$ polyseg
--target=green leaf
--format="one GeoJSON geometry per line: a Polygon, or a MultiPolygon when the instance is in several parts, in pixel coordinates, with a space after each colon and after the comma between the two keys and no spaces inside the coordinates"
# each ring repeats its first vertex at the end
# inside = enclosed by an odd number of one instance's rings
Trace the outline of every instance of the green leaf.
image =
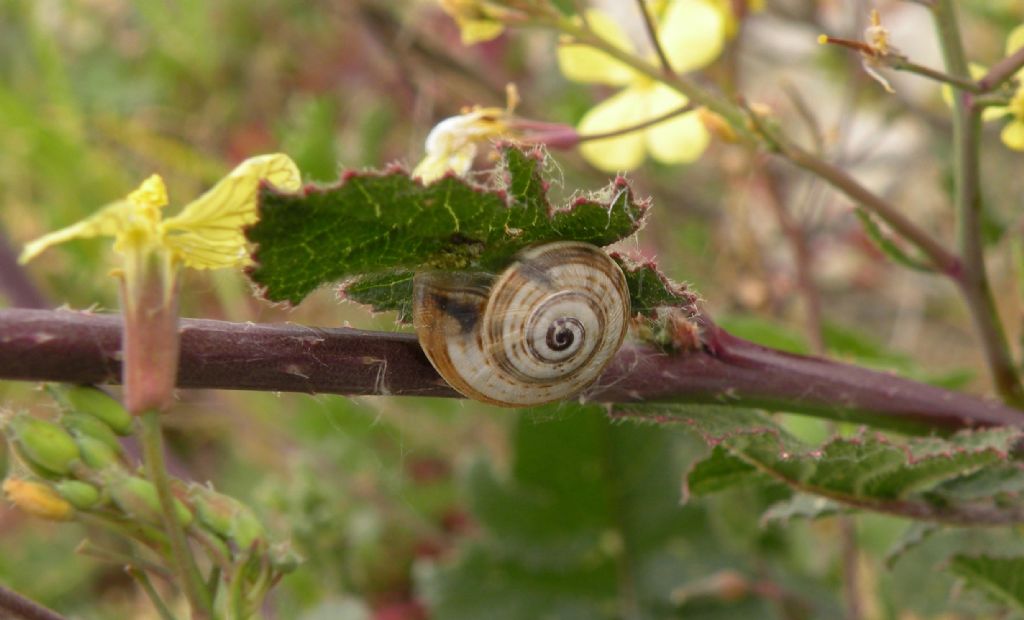
{"type": "MultiPolygon", "coordinates": [[[[643,225],[648,203],[636,200],[626,180],[619,178],[594,196],[577,198],[564,208],[553,208],[546,195],[547,183],[540,173],[546,160],[540,150],[525,152],[513,147],[505,147],[502,162],[483,187],[450,175],[426,187],[399,168],[378,172],[347,172],[336,185],[286,194],[266,186],[260,192],[260,220],[246,232],[250,240],[257,244],[251,276],[270,300],[297,303],[323,284],[371,275],[375,277],[425,268],[489,272],[496,272],[508,264],[519,250],[532,244],[560,240],[576,240],[604,246],[631,235],[643,225]]],[[[377,309],[396,309],[400,301],[383,295],[374,280],[359,290],[376,289],[377,309]]]]}
{"type": "Polygon", "coordinates": [[[672,282],[661,273],[654,262],[636,263],[614,252],[612,256],[621,267],[625,276],[630,294],[633,313],[651,317],[655,317],[658,307],[693,307],[697,297],[684,286],[672,282]]]}
{"type": "Polygon", "coordinates": [[[982,591],[996,601],[1019,612],[1024,612],[1024,557],[998,557],[957,555],[952,560],[950,566],[952,572],[964,578],[968,586],[982,591]]]}
{"type": "Polygon", "coordinates": [[[858,207],[854,212],[862,224],[867,235],[883,253],[897,263],[914,270],[925,272],[934,273],[934,269],[922,260],[909,255],[884,233],[872,214],[858,207]]]}
{"type": "Polygon", "coordinates": [[[408,324],[412,319],[413,279],[414,273],[406,270],[400,270],[395,272],[374,274],[361,277],[343,286],[342,291],[345,299],[369,306],[376,311],[393,310],[397,312],[397,321],[408,324]]]}
{"type": "Polygon", "coordinates": [[[687,474],[684,483],[684,501],[692,496],[699,496],[714,493],[725,489],[744,484],[762,484],[772,480],[769,476],[759,471],[756,467],[733,455],[723,446],[719,445],[712,448],[711,454],[706,458],[695,463],[687,474]]]}
{"type": "MultiPolygon", "coordinates": [[[[766,476],[786,484],[800,492],[822,496],[851,506],[926,520],[959,523],[999,523],[1024,521],[1024,505],[1016,494],[964,494],[965,479],[991,468],[1004,468],[1008,473],[1000,483],[1009,490],[1022,483],[1020,469],[1011,456],[1024,433],[1020,428],[1001,428],[961,432],[948,438],[929,437],[900,440],[863,429],[853,437],[836,437],[817,447],[804,444],[763,415],[750,411],[738,411],[723,407],[665,404],[661,405],[619,405],[614,410],[615,416],[676,422],[701,436],[713,449],[710,456],[693,466],[687,476],[687,489],[710,492],[740,483],[763,482],[766,476]]],[[[989,480],[984,489],[991,492],[995,483],[989,480]]]]}
{"type": "Polygon", "coordinates": [[[421,573],[420,590],[430,605],[432,616],[452,620],[487,618],[496,620],[649,618],[770,617],[769,608],[760,600],[694,602],[674,600],[673,592],[723,570],[750,570],[749,561],[723,553],[723,545],[711,534],[710,519],[699,506],[679,506],[679,477],[684,467],[683,455],[698,446],[684,435],[667,428],[610,422],[601,406],[561,405],[521,413],[516,423],[510,467],[504,472],[482,461],[470,471],[468,482],[471,511],[481,531],[475,542],[464,544],[456,560],[421,573]],[[709,608],[733,612],[705,616],[709,608]]]}

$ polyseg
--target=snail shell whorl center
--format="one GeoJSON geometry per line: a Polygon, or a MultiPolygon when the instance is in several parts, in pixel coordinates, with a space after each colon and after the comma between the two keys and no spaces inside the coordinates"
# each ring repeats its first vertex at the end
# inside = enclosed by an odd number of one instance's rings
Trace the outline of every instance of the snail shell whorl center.
{"type": "Polygon", "coordinates": [[[556,242],[528,249],[488,287],[477,275],[418,273],[415,280],[414,321],[422,345],[433,365],[450,385],[468,397],[506,406],[528,406],[564,399],[577,393],[595,381],[619,348],[626,332],[629,309],[629,294],[623,274],[616,263],[599,248],[581,242],[556,242]]]}

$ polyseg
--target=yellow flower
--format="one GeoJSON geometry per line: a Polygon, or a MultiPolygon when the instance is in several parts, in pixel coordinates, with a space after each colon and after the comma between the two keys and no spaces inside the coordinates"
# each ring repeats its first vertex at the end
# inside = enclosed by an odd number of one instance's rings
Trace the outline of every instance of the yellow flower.
{"type": "MultiPolygon", "coordinates": [[[[1009,121],[1004,127],[1001,133],[1001,139],[1008,148],[1019,151],[1024,151],[1024,69],[1020,69],[1014,76],[1018,83],[1017,88],[1008,105],[1004,106],[986,106],[982,112],[982,120],[987,121],[997,120],[1009,117],[1009,121]]],[[[1006,57],[1011,55],[1024,46],[1024,24],[1014,29],[1007,38],[1005,50],[1006,57]]],[[[969,69],[972,78],[979,79],[985,75],[986,70],[983,66],[971,63],[969,69]]],[[[942,99],[951,107],[953,103],[953,89],[947,85],[942,85],[942,99]]]]}
{"type": "MultiPolygon", "coordinates": [[[[1005,145],[1013,150],[1024,151],[1024,69],[1020,69],[1015,75],[1018,82],[1017,89],[1008,106],[987,108],[986,112],[1001,116],[1010,116],[1010,122],[1002,129],[1001,138],[1005,145]]],[[[1024,24],[1014,29],[1010,34],[1006,43],[1006,56],[1011,55],[1024,46],[1024,24]]]]}
{"type": "Polygon", "coordinates": [[[2,489],[8,500],[22,510],[34,516],[50,520],[63,521],[71,519],[74,515],[74,510],[70,503],[60,497],[53,489],[41,483],[10,477],[3,481],[2,489]]]}
{"type": "Polygon", "coordinates": [[[509,112],[505,109],[492,107],[484,108],[476,107],[460,115],[448,118],[437,124],[428,135],[425,145],[426,155],[413,171],[412,176],[419,177],[425,185],[440,178],[450,171],[461,177],[470,170],[480,143],[510,134],[508,123],[509,112]]]}
{"type": "MultiPolygon", "coordinates": [[[[641,74],[604,53],[584,45],[568,43],[558,49],[559,64],[566,77],[573,81],[621,86],[623,90],[600,103],[584,115],[577,128],[582,136],[608,133],[666,114],[685,105],[687,101],[685,96],[641,74]]],[[[610,138],[585,141],[580,147],[582,155],[597,168],[610,172],[634,169],[642,163],[648,150],[656,160],[669,164],[693,162],[702,154],[711,138],[696,112],[689,112],[645,129],[610,138]]],[[[725,39],[726,21],[721,11],[706,0],[674,0],[663,10],[657,31],[659,40],[673,69],[678,72],[689,72],[706,66],[721,54],[725,39]]],[[[635,52],[626,35],[609,15],[598,11],[587,11],[587,22],[597,35],[624,51],[635,52]]]]}
{"type": "Polygon", "coordinates": [[[495,39],[502,34],[505,28],[504,24],[494,18],[494,9],[486,5],[490,4],[479,0],[440,0],[441,8],[455,20],[460,30],[462,43],[467,46],[495,39]]]}
{"type": "Polygon", "coordinates": [[[168,202],[165,185],[160,175],[152,175],[124,199],[108,205],[89,218],[27,244],[20,258],[21,263],[27,262],[49,247],[74,239],[102,236],[115,237],[114,249],[122,256],[122,269],[114,271],[121,281],[124,322],[122,343],[122,375],[126,409],[134,415],[151,410],[164,411],[172,404],[178,361],[179,342],[177,304],[178,276],[182,266],[200,269],[213,269],[243,265],[247,260],[243,228],[257,220],[257,191],[263,179],[284,190],[298,190],[302,182],[296,165],[286,155],[274,154],[247,159],[210,190],[188,205],[177,216],[161,219],[161,210],[168,202]]]}
{"type": "Polygon", "coordinates": [[[243,228],[257,220],[256,195],[260,180],[265,180],[282,189],[297,190],[301,184],[299,172],[291,159],[281,153],[256,157],[246,160],[208,191],[183,209],[179,214],[165,219],[161,219],[161,209],[169,203],[163,179],[158,175],[152,175],[124,199],[110,204],[85,220],[46,235],[27,244],[19,259],[23,264],[50,247],[73,239],[111,236],[115,238],[114,249],[127,257],[138,251],[161,251],[168,255],[172,263],[198,269],[213,269],[242,265],[247,259],[243,228]]]}

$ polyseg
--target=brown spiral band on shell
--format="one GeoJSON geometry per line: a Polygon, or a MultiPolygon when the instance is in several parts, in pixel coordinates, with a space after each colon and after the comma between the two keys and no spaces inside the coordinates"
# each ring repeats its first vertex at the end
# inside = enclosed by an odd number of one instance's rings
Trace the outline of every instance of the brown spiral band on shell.
{"type": "Polygon", "coordinates": [[[625,335],[630,311],[629,293],[620,267],[599,248],[581,242],[555,242],[521,251],[514,263],[489,284],[486,277],[475,274],[421,272],[415,276],[414,322],[421,344],[432,364],[453,388],[470,398],[505,406],[530,406],[569,398],[594,382],[618,350],[625,335]]]}

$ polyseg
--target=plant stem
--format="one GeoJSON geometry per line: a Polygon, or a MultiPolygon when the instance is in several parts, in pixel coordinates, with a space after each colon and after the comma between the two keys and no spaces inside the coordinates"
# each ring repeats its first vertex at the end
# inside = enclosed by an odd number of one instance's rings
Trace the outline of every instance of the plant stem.
{"type": "MultiPolygon", "coordinates": [[[[1024,412],[996,401],[951,391],[851,365],[775,351],[732,336],[715,326],[709,317],[702,315],[704,347],[670,354],[644,343],[626,344],[587,398],[599,402],[632,402],[641,401],[712,402],[739,407],[762,407],[920,431],[949,431],[971,426],[1024,425],[1024,412]]],[[[453,397],[457,394],[445,384],[427,360],[414,334],[316,328],[288,324],[276,325],[185,319],[180,324],[182,350],[178,387],[317,393],[407,395],[453,397]]],[[[121,318],[74,311],[0,310],[0,378],[35,381],[115,383],[119,380],[121,318]]]]}
{"type": "MultiPolygon", "coordinates": [[[[962,269],[956,280],[967,305],[981,340],[990,373],[997,391],[1007,403],[1017,406],[1024,406],[1024,393],[992,293],[985,266],[981,226],[982,205],[980,182],[980,146],[981,112],[972,102],[971,93],[955,92],[953,116],[953,142],[956,190],[954,202],[958,224],[958,244],[962,260],[962,269]]],[[[947,69],[953,75],[968,76],[969,71],[960,35],[955,3],[951,0],[937,0],[933,8],[933,15],[947,69]]]]}
{"type": "Polygon", "coordinates": [[[615,137],[644,129],[658,124],[685,113],[693,110],[694,106],[690,102],[680,107],[648,120],[629,126],[619,129],[598,133],[579,135],[578,140],[580,142],[600,140],[615,137]]]}
{"type": "Polygon", "coordinates": [[[5,587],[0,584],[0,618],[10,618],[14,620],[67,620],[64,617],[32,600],[25,597],[5,587]]]}
{"type": "Polygon", "coordinates": [[[969,78],[940,71],[912,62],[904,57],[896,55],[891,55],[881,60],[892,69],[911,73],[953,86],[958,89],[980,94],[987,90],[969,78]]]}
{"type": "Polygon", "coordinates": [[[654,21],[649,11],[645,0],[636,0],[640,12],[648,35],[649,40],[658,58],[665,75],[672,75],[675,73],[667,56],[661,44],[654,21]]]}
{"type": "Polygon", "coordinates": [[[99,547],[88,540],[83,540],[74,551],[78,554],[114,564],[119,564],[131,569],[151,572],[173,584],[174,574],[164,567],[144,559],[120,552],[99,547]]]}
{"type": "Polygon", "coordinates": [[[737,133],[738,137],[750,144],[766,145],[783,157],[800,167],[820,177],[882,219],[895,231],[920,248],[929,258],[939,271],[953,273],[959,270],[959,259],[931,235],[908,219],[896,208],[866,188],[843,170],[808,152],[790,141],[776,130],[758,131],[749,123],[757,117],[745,113],[743,109],[719,95],[704,89],[689,77],[677,74],[668,75],[628,51],[621,50],[585,28],[566,20],[541,24],[559,30],[582,44],[591,46],[622,62],[641,74],[663,83],[684,95],[696,105],[705,107],[723,117],[737,133]]]}
{"type": "Polygon", "coordinates": [[[758,125],[769,132],[768,138],[774,142],[780,154],[794,164],[825,180],[881,219],[892,229],[920,249],[934,268],[940,272],[955,278],[961,270],[960,259],[931,234],[919,227],[894,206],[866,188],[845,171],[819,158],[763,125],[758,125]]]}
{"type": "Polygon", "coordinates": [[[149,579],[145,572],[134,566],[129,565],[124,569],[141,587],[153,604],[162,620],[175,620],[174,616],[166,606],[149,579]]]}
{"type": "Polygon", "coordinates": [[[198,620],[209,618],[211,613],[211,601],[200,573],[191,552],[184,530],[177,520],[170,483],[164,462],[162,432],[160,422],[160,413],[155,410],[149,410],[140,415],[140,425],[141,431],[140,442],[142,446],[147,477],[155,486],[159,500],[164,528],[170,543],[173,564],[181,582],[181,587],[189,600],[194,618],[198,620]]]}
{"type": "Polygon", "coordinates": [[[1014,76],[1021,68],[1024,68],[1024,47],[1021,47],[1012,54],[1006,57],[992,66],[984,76],[978,80],[979,87],[985,92],[992,91],[1014,76]]]}

